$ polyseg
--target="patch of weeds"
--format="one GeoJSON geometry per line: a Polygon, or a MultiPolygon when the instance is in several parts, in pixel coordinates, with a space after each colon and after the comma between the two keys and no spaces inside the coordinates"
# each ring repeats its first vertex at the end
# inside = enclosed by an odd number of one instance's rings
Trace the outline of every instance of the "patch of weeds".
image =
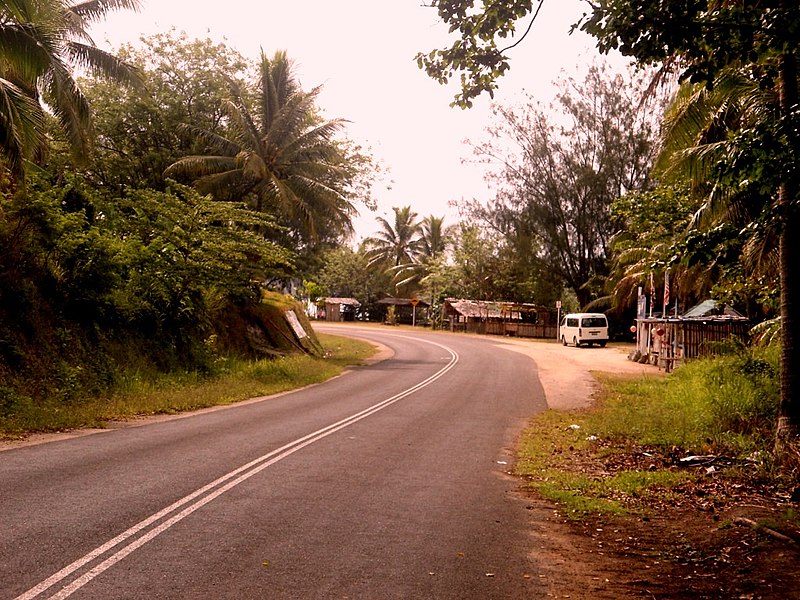
{"type": "Polygon", "coordinates": [[[558,482],[551,481],[530,484],[531,488],[538,492],[541,496],[559,505],[561,513],[570,520],[578,520],[590,514],[611,514],[615,515],[624,514],[629,511],[615,500],[595,497],[586,493],[586,490],[566,489],[558,482]]]}
{"type": "Polygon", "coordinates": [[[662,495],[677,485],[693,478],[690,474],[674,471],[656,470],[654,471],[623,471],[612,476],[604,481],[607,488],[633,498],[637,498],[649,495],[662,495]]]}

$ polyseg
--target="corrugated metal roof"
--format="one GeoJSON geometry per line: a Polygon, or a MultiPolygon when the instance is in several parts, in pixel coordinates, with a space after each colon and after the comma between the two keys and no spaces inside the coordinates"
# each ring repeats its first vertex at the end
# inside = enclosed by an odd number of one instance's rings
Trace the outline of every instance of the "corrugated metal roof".
{"type": "Polygon", "coordinates": [[[449,299],[446,302],[457,312],[465,317],[472,318],[502,318],[503,314],[501,306],[497,303],[491,302],[468,300],[463,299],[459,300],[449,299]]]}
{"type": "Polygon", "coordinates": [[[710,299],[704,301],[685,312],[682,316],[684,318],[701,318],[715,316],[721,316],[737,318],[745,318],[734,309],[726,305],[720,306],[714,299],[710,299]]]}
{"type": "MultiPolygon", "coordinates": [[[[413,306],[412,299],[406,298],[399,298],[387,297],[377,301],[376,304],[386,305],[401,306],[413,306]]],[[[417,298],[417,307],[426,307],[430,306],[429,303],[417,298]]]]}

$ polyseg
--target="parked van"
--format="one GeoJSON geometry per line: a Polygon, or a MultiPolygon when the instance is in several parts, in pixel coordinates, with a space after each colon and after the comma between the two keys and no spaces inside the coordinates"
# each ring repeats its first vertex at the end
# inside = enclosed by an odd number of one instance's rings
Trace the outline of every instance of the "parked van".
{"type": "Polygon", "coordinates": [[[605,347],[609,339],[608,332],[608,323],[605,315],[600,313],[570,313],[565,315],[561,321],[559,334],[562,345],[572,344],[577,347],[586,344],[590,345],[599,343],[600,347],[605,347]]]}

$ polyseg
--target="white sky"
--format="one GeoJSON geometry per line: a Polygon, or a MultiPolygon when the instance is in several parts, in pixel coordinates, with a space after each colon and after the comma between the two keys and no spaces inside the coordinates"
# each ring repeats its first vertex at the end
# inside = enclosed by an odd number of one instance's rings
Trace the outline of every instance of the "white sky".
{"type": "MultiPolygon", "coordinates": [[[[479,167],[461,162],[472,155],[464,140],[482,141],[489,118],[490,98],[480,98],[470,110],[449,107],[457,88],[438,85],[416,66],[415,53],[449,45],[447,30],[438,20],[435,9],[422,6],[422,0],[227,0],[221,4],[200,0],[145,0],[140,13],[121,11],[92,29],[96,44],[110,49],[174,27],[194,38],[210,38],[224,43],[256,61],[262,48],[268,55],[283,48],[296,63],[298,77],[305,90],[323,84],[319,105],[326,117],[349,119],[348,136],[371,148],[373,155],[387,167],[392,183],[375,189],[379,207],[375,214],[360,206],[361,215],[355,222],[357,239],[376,232],[375,216],[393,219],[392,207],[410,205],[421,216],[445,216],[448,225],[457,219],[447,202],[464,198],[486,199],[491,196],[479,167]]],[[[585,4],[579,0],[547,0],[528,38],[511,52],[511,71],[502,79],[494,101],[512,104],[524,88],[546,104],[553,96],[552,84],[562,70],[571,76],[597,56],[591,38],[579,32],[569,36],[569,28],[583,13],[585,4]]]]}

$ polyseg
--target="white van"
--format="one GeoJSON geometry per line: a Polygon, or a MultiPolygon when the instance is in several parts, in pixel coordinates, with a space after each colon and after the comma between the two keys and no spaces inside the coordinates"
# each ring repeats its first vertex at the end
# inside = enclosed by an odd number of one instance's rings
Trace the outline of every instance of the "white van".
{"type": "Polygon", "coordinates": [[[572,344],[576,347],[580,347],[583,344],[597,344],[601,347],[605,347],[608,341],[608,323],[605,315],[600,313],[572,313],[564,315],[561,322],[559,333],[560,339],[563,345],[572,344]]]}

